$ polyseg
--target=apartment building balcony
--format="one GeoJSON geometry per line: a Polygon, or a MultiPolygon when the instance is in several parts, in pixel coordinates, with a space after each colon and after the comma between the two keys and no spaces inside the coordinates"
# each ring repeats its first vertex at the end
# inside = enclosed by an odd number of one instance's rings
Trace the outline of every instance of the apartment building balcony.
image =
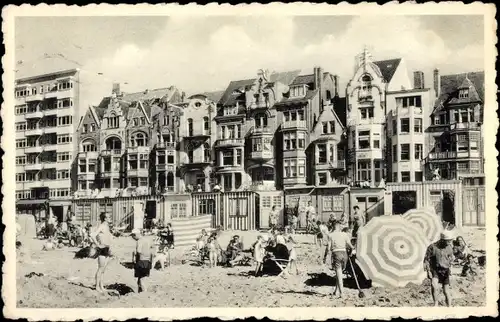
{"type": "Polygon", "coordinates": [[[91,159],[97,159],[99,156],[99,152],[95,151],[90,151],[86,152],[80,152],[78,153],[78,157],[82,158],[91,159]]]}
{"type": "Polygon", "coordinates": [[[283,180],[283,184],[287,186],[300,185],[306,185],[306,181],[307,182],[305,177],[294,177],[290,178],[284,178],[283,180]]]}
{"type": "Polygon", "coordinates": [[[128,169],[127,172],[127,176],[130,177],[149,177],[149,169],[128,169]]]}
{"type": "Polygon", "coordinates": [[[156,144],[156,149],[159,150],[175,150],[176,143],[174,142],[160,142],[156,144]]]}
{"type": "Polygon", "coordinates": [[[150,152],[150,147],[148,146],[138,146],[136,147],[128,147],[127,149],[127,153],[130,154],[149,154],[150,152]]]}
{"type": "Polygon", "coordinates": [[[242,138],[233,138],[229,139],[221,139],[217,140],[216,145],[217,148],[232,147],[240,147],[244,146],[244,139],[242,138]]]}
{"type": "Polygon", "coordinates": [[[186,169],[203,168],[211,164],[213,162],[209,159],[195,158],[193,159],[184,161],[186,162],[180,162],[180,167],[186,169]]]}
{"type": "Polygon", "coordinates": [[[355,150],[355,158],[359,160],[360,159],[384,159],[385,155],[384,157],[383,149],[379,149],[373,148],[371,149],[359,149],[355,150]]]}
{"type": "Polygon", "coordinates": [[[435,152],[429,153],[428,157],[429,161],[438,160],[454,159],[457,158],[457,152],[453,151],[447,151],[443,152],[435,152]]]}
{"type": "Polygon", "coordinates": [[[95,172],[88,172],[86,173],[79,173],[78,176],[78,180],[81,181],[91,181],[95,180],[96,176],[95,172]]]}
{"type": "Polygon", "coordinates": [[[476,122],[459,122],[461,123],[456,123],[450,124],[449,128],[451,132],[458,131],[462,131],[473,130],[478,131],[482,128],[481,127],[480,123],[476,122]]]}
{"type": "Polygon", "coordinates": [[[175,170],[175,165],[171,164],[156,164],[156,171],[159,172],[164,172],[162,171],[170,172],[174,172],[175,170]]]}
{"type": "Polygon", "coordinates": [[[120,149],[111,149],[109,150],[105,150],[101,151],[101,156],[103,157],[120,156],[122,155],[123,151],[120,149]]]}
{"type": "Polygon", "coordinates": [[[55,162],[44,162],[43,165],[43,169],[57,169],[58,165],[59,164],[64,166],[64,168],[68,169],[67,167],[67,163],[70,161],[65,161],[64,163],[60,163],[53,161],[55,162]]]}
{"type": "Polygon", "coordinates": [[[55,126],[47,126],[43,128],[43,134],[54,133],[58,133],[59,131],[59,127],[55,126]]]}
{"type": "Polygon", "coordinates": [[[25,152],[26,154],[31,153],[42,153],[44,151],[43,146],[37,145],[39,146],[26,146],[25,148],[25,152]]]}
{"type": "Polygon", "coordinates": [[[44,113],[42,111],[36,110],[34,111],[29,111],[25,114],[25,118],[28,119],[37,119],[42,118],[44,117],[44,113]]]}
{"type": "Polygon", "coordinates": [[[44,96],[46,99],[51,98],[57,98],[58,96],[58,91],[56,90],[52,90],[54,91],[49,91],[44,94],[44,96]]]}
{"type": "Polygon", "coordinates": [[[188,131],[188,133],[184,136],[184,140],[206,140],[210,138],[210,135],[208,131],[198,132],[192,131],[188,131]]]}
{"type": "Polygon", "coordinates": [[[104,179],[115,178],[119,178],[120,176],[120,171],[119,167],[117,168],[105,170],[101,172],[101,177],[104,179]]]}
{"type": "Polygon", "coordinates": [[[25,166],[25,170],[28,171],[39,171],[43,169],[44,167],[45,166],[41,164],[43,163],[32,163],[30,164],[26,164],[25,166]]]}
{"type": "Polygon", "coordinates": [[[25,136],[40,136],[44,134],[44,128],[33,128],[31,129],[26,129],[25,132],[25,136]]]}
{"type": "Polygon", "coordinates": [[[58,147],[56,143],[52,144],[46,144],[42,145],[42,148],[44,152],[49,151],[57,151],[58,149],[58,147]]]}
{"type": "Polygon", "coordinates": [[[224,173],[239,172],[243,171],[243,165],[239,165],[230,164],[226,165],[217,165],[216,168],[216,172],[219,173],[224,173]]]}
{"type": "Polygon", "coordinates": [[[271,127],[258,127],[260,128],[254,127],[251,134],[252,137],[268,136],[272,136],[274,135],[273,131],[271,127]]]}
{"type": "Polygon", "coordinates": [[[54,116],[58,114],[58,110],[55,108],[51,109],[46,109],[42,111],[44,117],[47,116],[54,116]]]}
{"type": "Polygon", "coordinates": [[[315,169],[318,170],[345,170],[346,168],[346,161],[344,160],[334,160],[332,161],[324,162],[315,164],[315,169]]]}
{"type": "Polygon", "coordinates": [[[305,130],[306,128],[307,130],[307,122],[304,120],[290,120],[292,121],[287,121],[283,122],[281,127],[283,131],[284,130],[301,129],[305,130]]]}
{"type": "Polygon", "coordinates": [[[56,97],[59,99],[70,98],[75,96],[75,94],[74,89],[68,89],[64,90],[59,90],[56,97]]]}
{"type": "Polygon", "coordinates": [[[256,160],[269,160],[274,158],[274,154],[272,150],[268,150],[266,151],[257,151],[251,152],[251,156],[250,154],[251,159],[256,160]]]}
{"type": "Polygon", "coordinates": [[[31,95],[26,97],[25,101],[28,102],[33,102],[42,101],[44,99],[44,95],[42,94],[34,94],[36,95],[31,95]]]}
{"type": "Polygon", "coordinates": [[[257,181],[252,181],[251,185],[250,186],[251,190],[256,191],[267,191],[276,190],[275,183],[275,181],[273,180],[259,180],[257,181]]]}

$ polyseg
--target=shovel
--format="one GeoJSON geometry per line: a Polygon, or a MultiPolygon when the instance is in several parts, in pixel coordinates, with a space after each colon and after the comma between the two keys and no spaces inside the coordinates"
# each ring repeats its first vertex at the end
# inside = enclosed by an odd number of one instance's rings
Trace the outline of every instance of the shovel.
{"type": "Polygon", "coordinates": [[[361,290],[359,284],[355,270],[350,257],[348,255],[348,260],[351,266],[354,278],[359,292],[358,295],[359,298],[364,298],[365,296],[364,292],[361,290]]]}

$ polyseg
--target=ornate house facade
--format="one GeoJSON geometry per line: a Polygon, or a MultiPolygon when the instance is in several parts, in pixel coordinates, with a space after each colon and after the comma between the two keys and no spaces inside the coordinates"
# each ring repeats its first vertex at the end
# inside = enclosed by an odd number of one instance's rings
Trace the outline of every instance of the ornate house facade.
{"type": "Polygon", "coordinates": [[[416,84],[411,84],[406,65],[404,60],[400,58],[381,61],[373,61],[370,53],[365,49],[363,53],[357,56],[354,75],[347,85],[346,92],[347,101],[348,169],[349,177],[352,184],[367,186],[376,186],[386,181],[398,182],[423,180],[423,170],[422,161],[425,155],[426,149],[424,129],[431,107],[431,93],[429,89],[424,88],[422,72],[415,72],[416,84]]]}

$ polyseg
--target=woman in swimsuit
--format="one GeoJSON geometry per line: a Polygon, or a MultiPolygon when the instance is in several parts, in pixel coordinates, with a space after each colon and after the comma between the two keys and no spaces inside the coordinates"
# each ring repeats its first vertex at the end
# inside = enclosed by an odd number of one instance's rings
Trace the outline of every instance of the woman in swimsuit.
{"type": "Polygon", "coordinates": [[[112,237],[108,221],[110,217],[104,212],[100,214],[100,219],[101,223],[93,234],[91,234],[91,238],[92,242],[96,245],[97,249],[96,248],[97,253],[96,254],[98,262],[98,268],[95,276],[96,282],[96,290],[100,292],[104,292],[104,288],[102,280],[106,268],[112,255],[110,249],[112,237]]]}

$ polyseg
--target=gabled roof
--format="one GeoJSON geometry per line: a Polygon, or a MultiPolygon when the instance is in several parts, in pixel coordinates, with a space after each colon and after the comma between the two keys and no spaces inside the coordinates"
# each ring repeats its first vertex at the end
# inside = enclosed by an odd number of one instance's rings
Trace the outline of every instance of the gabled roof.
{"type": "Polygon", "coordinates": [[[306,103],[311,99],[315,97],[318,92],[318,90],[308,90],[305,96],[301,97],[284,98],[280,101],[275,104],[275,106],[283,106],[295,104],[300,103],[306,103]]]}
{"type": "Polygon", "coordinates": [[[198,96],[201,96],[206,98],[213,102],[219,102],[225,92],[226,91],[215,91],[213,92],[207,92],[196,94],[190,96],[189,99],[194,98],[198,96]]]}
{"type": "MultiPolygon", "coordinates": [[[[106,97],[101,100],[100,104],[96,107],[95,106],[96,113],[100,118],[101,120],[104,115],[106,111],[107,110],[111,100],[111,97],[106,97]]],[[[127,117],[129,108],[130,108],[130,103],[124,101],[119,98],[118,99],[119,105],[122,111],[122,114],[126,117],[127,117]]]]}
{"type": "Polygon", "coordinates": [[[436,110],[443,104],[450,104],[471,103],[480,101],[484,103],[484,70],[479,72],[464,73],[449,75],[442,75],[440,78],[440,95],[436,101],[434,113],[438,111],[436,110]],[[469,89],[469,97],[465,99],[458,99],[458,93],[460,86],[471,86],[469,89]]]}
{"type": "MultiPolygon", "coordinates": [[[[235,104],[237,100],[242,100],[245,98],[244,91],[249,89],[250,86],[252,86],[257,78],[253,78],[251,79],[241,80],[235,81],[231,81],[224,93],[219,101],[219,104],[226,106],[235,104]],[[242,91],[241,96],[234,94],[235,90],[239,90],[240,88],[242,91]]],[[[272,73],[269,77],[269,83],[279,82],[289,86],[300,73],[300,70],[293,70],[295,71],[280,72],[276,72],[272,73]]]]}
{"type": "Polygon", "coordinates": [[[392,59],[373,62],[379,68],[384,79],[387,83],[389,83],[394,75],[401,61],[401,58],[393,59],[392,59]]]}
{"type": "Polygon", "coordinates": [[[167,88],[161,88],[150,90],[146,90],[141,92],[131,93],[123,93],[121,99],[128,102],[135,102],[140,100],[144,100],[159,99],[166,97],[170,99],[177,89],[176,87],[172,86],[167,88]]]}
{"type": "MultiPolygon", "coordinates": [[[[296,77],[290,85],[300,85],[313,83],[315,82],[314,75],[315,74],[309,74],[307,75],[300,75],[296,77]]],[[[324,72],[323,75],[324,80],[329,75],[331,74],[329,72],[324,72]]]]}

